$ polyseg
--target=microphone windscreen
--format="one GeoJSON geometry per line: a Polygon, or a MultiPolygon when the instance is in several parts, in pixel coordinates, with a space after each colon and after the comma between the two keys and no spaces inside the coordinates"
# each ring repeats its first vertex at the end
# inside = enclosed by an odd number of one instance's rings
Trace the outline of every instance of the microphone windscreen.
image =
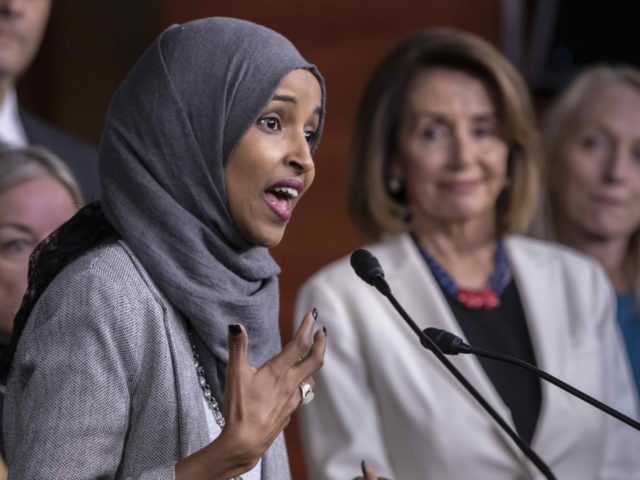
{"type": "Polygon", "coordinates": [[[375,286],[375,279],[379,277],[384,277],[384,272],[376,257],[367,250],[363,249],[358,249],[351,254],[350,261],[351,265],[357,275],[363,280],[369,284],[375,286]]]}

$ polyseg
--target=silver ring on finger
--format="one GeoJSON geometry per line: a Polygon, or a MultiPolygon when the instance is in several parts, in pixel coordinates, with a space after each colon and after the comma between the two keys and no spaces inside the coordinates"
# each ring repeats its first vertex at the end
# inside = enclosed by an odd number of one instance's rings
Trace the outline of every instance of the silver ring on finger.
{"type": "Polygon", "coordinates": [[[302,382],[299,386],[299,388],[301,392],[302,397],[301,398],[301,405],[306,405],[310,403],[314,398],[314,394],[312,388],[310,384],[306,382],[302,382]]]}

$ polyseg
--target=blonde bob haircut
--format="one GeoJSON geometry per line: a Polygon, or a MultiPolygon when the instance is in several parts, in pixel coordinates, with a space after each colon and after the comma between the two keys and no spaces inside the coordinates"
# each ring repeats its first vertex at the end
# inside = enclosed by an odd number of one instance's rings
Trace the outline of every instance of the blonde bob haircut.
{"type": "MultiPolygon", "coordinates": [[[[561,153],[562,147],[578,116],[582,109],[590,104],[591,99],[608,86],[621,85],[630,87],[640,96],[640,70],[627,64],[613,65],[595,64],[584,69],[561,93],[549,109],[543,123],[545,151],[545,162],[543,169],[544,183],[546,190],[543,194],[542,206],[535,222],[533,235],[558,242],[555,232],[555,226],[559,220],[557,216],[560,212],[557,203],[558,190],[563,188],[561,180],[556,173],[561,166],[563,161],[561,153]]],[[[635,263],[637,273],[634,282],[634,295],[640,302],[640,224],[630,236],[626,260],[635,263]]]]}
{"type": "Polygon", "coordinates": [[[348,201],[349,211],[354,222],[369,237],[377,239],[386,233],[399,233],[412,231],[410,208],[404,196],[392,193],[389,188],[391,158],[396,154],[398,129],[409,86],[415,76],[431,68],[444,68],[460,71],[479,79],[485,86],[494,106],[502,137],[508,147],[508,185],[499,196],[496,207],[497,236],[526,232],[537,207],[539,186],[541,153],[540,140],[528,90],[522,78],[506,59],[489,43],[474,35],[453,29],[435,28],[413,34],[392,50],[374,72],[367,86],[358,111],[351,150],[352,167],[349,186],[348,201]]]}
{"type": "Polygon", "coordinates": [[[59,182],[68,192],[77,208],[81,207],[84,202],[79,186],[67,166],[54,154],[45,148],[36,146],[29,146],[18,148],[0,148],[0,194],[24,182],[44,177],[50,177],[59,182]]]}

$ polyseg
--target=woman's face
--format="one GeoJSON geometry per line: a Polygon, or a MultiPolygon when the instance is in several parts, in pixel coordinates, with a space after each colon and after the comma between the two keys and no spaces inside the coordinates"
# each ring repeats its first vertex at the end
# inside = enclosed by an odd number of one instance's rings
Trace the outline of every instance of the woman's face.
{"type": "Polygon", "coordinates": [[[67,189],[56,180],[50,177],[43,177],[22,182],[0,194],[0,344],[8,343],[12,330],[14,318],[27,287],[27,277],[29,256],[37,245],[53,231],[72,216],[77,209],[67,189]]]}
{"type": "Polygon", "coordinates": [[[455,223],[484,218],[492,222],[498,196],[505,185],[507,166],[508,149],[500,134],[500,129],[493,104],[485,87],[481,81],[461,71],[442,68],[432,68],[418,74],[410,84],[399,130],[397,154],[393,162],[391,172],[404,183],[417,227],[422,224],[434,222],[455,223]]]}
{"type": "Polygon", "coordinates": [[[561,140],[553,159],[558,162],[556,174],[551,180],[561,214],[560,219],[564,228],[577,228],[581,233],[605,239],[617,237],[628,238],[640,225],[640,94],[627,85],[613,84],[602,89],[585,100],[584,105],[576,114],[567,128],[567,132],[561,140]]]}
{"type": "Polygon", "coordinates": [[[315,173],[310,147],[319,127],[321,110],[321,88],[315,76],[307,70],[294,70],[284,77],[276,89],[272,98],[256,121],[249,129],[233,152],[225,169],[225,179],[231,215],[236,225],[245,238],[254,244],[269,247],[276,246],[281,240],[294,208],[313,181],[315,173]]]}

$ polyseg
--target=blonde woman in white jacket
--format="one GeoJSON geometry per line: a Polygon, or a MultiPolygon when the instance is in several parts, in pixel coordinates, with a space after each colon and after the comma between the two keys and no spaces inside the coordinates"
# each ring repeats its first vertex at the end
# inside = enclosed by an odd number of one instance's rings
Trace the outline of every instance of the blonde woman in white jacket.
{"type": "MultiPolygon", "coordinates": [[[[415,34],[396,47],[376,70],[365,92],[356,125],[350,203],[353,220],[377,242],[367,247],[379,258],[392,290],[421,328],[436,327],[452,331],[473,345],[526,360],[632,416],[636,400],[614,319],[613,291],[597,263],[568,249],[518,236],[527,230],[537,203],[540,150],[529,97],[521,77],[495,49],[481,39],[459,31],[436,29],[415,34]]],[[[303,286],[297,302],[297,316],[314,305],[331,334],[324,367],[316,378],[315,402],[299,415],[306,457],[312,479],[344,479],[363,458],[382,476],[398,479],[509,479],[540,478],[540,472],[523,456],[514,443],[419,342],[382,295],[355,277],[346,257],[320,271],[303,286]]],[[[560,479],[640,479],[640,434],[532,375],[492,361],[462,355],[450,359],[560,479]]]]}

